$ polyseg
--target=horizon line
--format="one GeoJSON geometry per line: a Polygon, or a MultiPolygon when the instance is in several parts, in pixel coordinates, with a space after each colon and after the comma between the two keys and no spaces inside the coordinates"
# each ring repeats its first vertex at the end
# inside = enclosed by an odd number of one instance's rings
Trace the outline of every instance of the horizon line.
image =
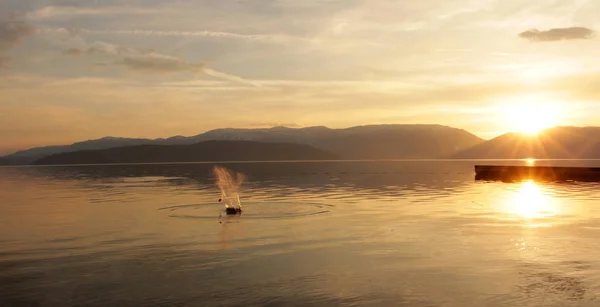
{"type": "Polygon", "coordinates": [[[403,159],[349,159],[327,160],[254,160],[208,161],[180,162],[151,162],[111,163],[96,163],[74,164],[49,164],[37,165],[33,164],[21,165],[0,165],[0,168],[27,168],[50,167],[68,167],[91,166],[114,166],[137,165],[174,165],[197,164],[244,164],[267,163],[337,163],[360,162],[441,162],[460,161],[464,162],[487,161],[526,161],[530,160],[541,161],[600,161],[600,158],[585,158],[581,159],[571,158],[537,158],[533,159],[529,158],[511,158],[507,159],[497,158],[483,158],[479,159],[473,158],[442,158],[438,159],[434,158],[407,158],[403,159]]]}
{"type": "MultiPolygon", "coordinates": [[[[124,136],[120,137],[114,136],[106,136],[94,139],[88,139],[80,141],[75,141],[69,144],[41,145],[18,150],[1,155],[0,158],[2,158],[16,154],[25,151],[38,148],[52,147],[69,146],[79,143],[109,139],[132,139],[153,141],[166,140],[179,137],[188,138],[198,136],[212,131],[232,129],[243,130],[270,130],[278,128],[283,128],[292,130],[296,130],[312,128],[325,128],[331,130],[343,130],[361,127],[378,126],[434,126],[445,127],[464,131],[484,141],[489,141],[503,135],[511,133],[516,133],[527,134],[522,132],[510,131],[503,133],[491,138],[484,138],[468,130],[447,125],[439,124],[430,124],[421,123],[417,124],[368,124],[349,126],[338,128],[333,128],[323,125],[292,127],[284,125],[276,125],[268,127],[258,127],[254,128],[250,127],[229,127],[209,129],[194,135],[176,135],[168,137],[147,138],[141,137],[128,137],[124,136]]],[[[557,126],[549,127],[539,132],[542,133],[548,130],[559,128],[593,128],[599,126],[578,126],[568,125],[562,126],[557,126]]]]}

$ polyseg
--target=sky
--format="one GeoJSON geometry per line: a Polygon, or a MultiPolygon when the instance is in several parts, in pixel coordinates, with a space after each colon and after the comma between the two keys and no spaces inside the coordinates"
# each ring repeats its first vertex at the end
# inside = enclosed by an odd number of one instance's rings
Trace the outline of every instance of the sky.
{"type": "Polygon", "coordinates": [[[36,146],[70,143],[107,136],[152,138],[198,134],[210,129],[230,127],[242,128],[282,126],[294,127],[323,126],[338,128],[370,124],[439,124],[465,129],[483,138],[493,137],[543,119],[545,125],[600,126],[600,19],[600,1],[594,0],[453,0],[36,0],[1,0],[0,5],[0,154],[36,146]]]}

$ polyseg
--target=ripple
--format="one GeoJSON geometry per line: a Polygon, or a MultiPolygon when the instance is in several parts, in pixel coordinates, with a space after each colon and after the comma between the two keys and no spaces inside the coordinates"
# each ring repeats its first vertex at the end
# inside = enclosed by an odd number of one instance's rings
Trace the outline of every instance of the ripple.
{"type": "Polygon", "coordinates": [[[228,216],[224,215],[223,205],[217,203],[195,204],[191,204],[172,206],[160,208],[159,210],[166,210],[173,213],[168,216],[175,218],[200,219],[213,219],[220,216],[225,216],[229,218],[260,219],[293,219],[330,213],[334,205],[318,203],[287,201],[256,201],[252,202],[244,202],[243,205],[244,210],[242,214],[237,216],[228,216]]]}

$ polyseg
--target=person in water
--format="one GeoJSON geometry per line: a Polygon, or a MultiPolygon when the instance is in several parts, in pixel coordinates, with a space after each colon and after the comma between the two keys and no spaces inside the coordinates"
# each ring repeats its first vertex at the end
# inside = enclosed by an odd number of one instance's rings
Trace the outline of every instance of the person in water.
{"type": "Polygon", "coordinates": [[[225,210],[227,214],[240,214],[242,211],[241,205],[236,206],[235,204],[230,204],[230,202],[221,198],[219,198],[218,201],[221,202],[225,202],[225,210]]]}

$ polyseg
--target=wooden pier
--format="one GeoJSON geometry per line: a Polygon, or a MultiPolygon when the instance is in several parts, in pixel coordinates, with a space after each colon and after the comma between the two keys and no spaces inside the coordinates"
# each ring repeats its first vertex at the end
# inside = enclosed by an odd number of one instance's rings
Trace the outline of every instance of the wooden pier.
{"type": "Polygon", "coordinates": [[[565,167],[543,166],[519,166],[497,165],[475,165],[475,180],[482,180],[516,181],[527,180],[558,181],[596,181],[600,182],[600,168],[578,167],[565,167]]]}

